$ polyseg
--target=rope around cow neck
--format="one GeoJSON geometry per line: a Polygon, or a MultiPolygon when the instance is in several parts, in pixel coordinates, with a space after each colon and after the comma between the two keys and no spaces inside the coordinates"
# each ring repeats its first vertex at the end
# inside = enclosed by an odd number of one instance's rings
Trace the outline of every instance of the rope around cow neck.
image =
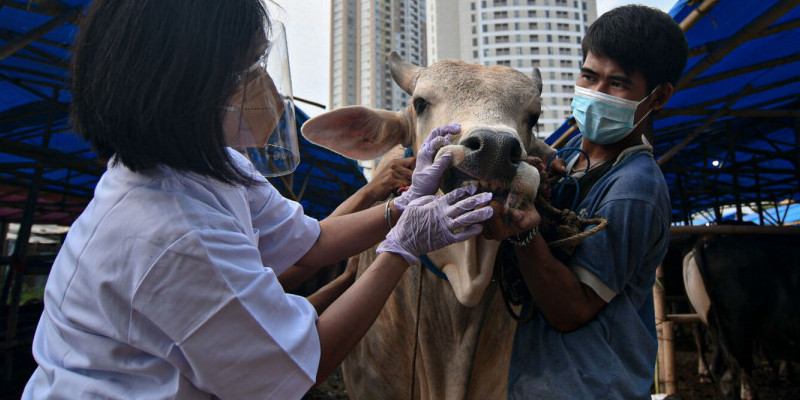
{"type": "MultiPolygon", "coordinates": [[[[534,204],[542,215],[543,221],[547,220],[550,226],[540,225],[540,228],[545,227],[549,234],[557,238],[546,243],[550,249],[558,249],[567,254],[572,254],[577,246],[588,237],[608,227],[608,221],[604,218],[595,218],[583,219],[569,209],[560,210],[554,207],[539,195],[534,204]],[[596,225],[590,229],[583,231],[585,226],[596,225]]],[[[515,321],[522,323],[529,322],[533,318],[534,307],[530,306],[524,316],[515,312],[512,306],[519,306],[530,299],[530,292],[521,275],[517,258],[513,246],[504,241],[498,250],[494,270],[494,279],[498,284],[506,310],[515,321]]]]}
{"type": "Polygon", "coordinates": [[[536,200],[536,207],[550,218],[562,222],[558,225],[559,235],[557,235],[561,238],[547,243],[550,248],[558,248],[571,253],[583,240],[592,235],[607,228],[608,222],[605,218],[581,218],[574,212],[568,209],[561,210],[556,208],[539,196],[536,200]],[[581,228],[595,224],[596,226],[584,232],[581,228]]]}

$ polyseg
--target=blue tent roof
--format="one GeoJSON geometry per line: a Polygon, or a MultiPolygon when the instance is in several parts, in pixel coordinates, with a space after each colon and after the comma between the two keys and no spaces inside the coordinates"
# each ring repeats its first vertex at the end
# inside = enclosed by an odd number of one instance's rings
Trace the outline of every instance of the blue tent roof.
{"type": "MultiPolygon", "coordinates": [[[[674,220],[685,220],[690,212],[724,205],[771,201],[800,200],[800,182],[797,174],[799,161],[797,135],[800,98],[800,13],[797,0],[761,0],[757,1],[721,1],[685,31],[690,47],[690,58],[675,95],[657,117],[655,123],[655,151],[670,186],[674,220]]],[[[679,22],[686,20],[697,6],[682,0],[672,8],[671,15],[679,22]]]]}
{"type": "MultiPolygon", "coordinates": [[[[680,0],[673,7],[669,14],[684,27],[690,50],[690,57],[676,92],[665,108],[654,116],[654,152],[669,185],[674,221],[689,221],[692,214],[703,210],[735,204],[800,200],[798,133],[800,110],[800,22],[800,6],[796,0],[720,1],[710,9],[695,10],[712,2],[680,0]]],[[[567,130],[567,122],[547,141],[552,143],[567,130]]]]}
{"type": "MultiPolygon", "coordinates": [[[[701,210],[733,204],[770,201],[800,200],[798,133],[800,74],[800,11],[797,0],[720,1],[691,24],[695,9],[714,2],[679,0],[670,12],[675,20],[684,23],[692,54],[677,92],[668,105],[655,116],[655,152],[670,187],[674,221],[688,221],[690,215],[701,210]]],[[[0,221],[22,221],[30,193],[36,193],[32,217],[36,222],[70,223],[90,198],[96,181],[104,168],[90,148],[71,132],[67,111],[70,100],[67,67],[70,57],[70,45],[76,34],[75,20],[91,0],[23,1],[5,1],[0,9],[0,221]]],[[[303,141],[303,159],[309,167],[300,168],[290,181],[276,183],[288,197],[298,198],[312,215],[321,216],[345,194],[363,184],[355,163],[303,141]],[[315,211],[315,199],[321,203],[319,211],[315,211]],[[340,190],[328,185],[337,181],[340,190]],[[309,171],[308,179],[299,176],[309,171]]]]}
{"type": "MultiPolygon", "coordinates": [[[[83,209],[91,197],[96,183],[105,168],[105,164],[97,159],[97,154],[71,130],[68,113],[70,98],[68,65],[71,57],[70,47],[77,33],[75,22],[91,0],[49,0],[36,2],[6,1],[0,5],[0,222],[29,220],[39,223],[70,224],[83,209]],[[25,215],[26,204],[35,204],[32,214],[25,215]],[[36,203],[28,203],[34,193],[36,203]]],[[[310,216],[322,218],[366,182],[356,162],[315,145],[301,138],[301,163],[293,175],[272,181],[285,196],[300,201],[310,216]]],[[[309,117],[298,109],[297,121],[298,127],[309,117]]]]}
{"type": "Polygon", "coordinates": [[[37,221],[69,223],[83,208],[104,166],[96,160],[96,155],[71,131],[68,116],[70,97],[67,67],[70,59],[70,47],[76,32],[75,21],[89,0],[66,0],[42,3],[45,7],[36,2],[6,1],[0,9],[0,220],[18,221],[22,219],[29,193],[38,193],[34,217],[37,221]]]}

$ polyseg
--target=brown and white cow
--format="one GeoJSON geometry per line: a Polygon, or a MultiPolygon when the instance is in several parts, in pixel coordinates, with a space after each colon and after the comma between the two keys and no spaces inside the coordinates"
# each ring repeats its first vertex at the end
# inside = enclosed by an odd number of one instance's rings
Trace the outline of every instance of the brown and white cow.
{"type": "MultiPolygon", "coordinates": [[[[398,285],[375,324],[344,363],[345,382],[353,399],[496,399],[505,397],[507,372],[515,323],[506,311],[500,292],[491,279],[499,242],[479,237],[427,254],[448,280],[440,278],[423,267],[410,269],[398,285]]],[[[461,135],[451,138],[453,144],[439,151],[453,151],[453,165],[443,179],[442,190],[447,191],[468,182],[475,182],[484,190],[491,190],[514,208],[533,202],[539,181],[538,170],[522,161],[527,155],[548,156],[554,152],[533,134],[541,109],[541,78],[537,69],[533,77],[504,66],[482,66],[454,60],[442,60],[428,67],[420,67],[404,61],[393,51],[389,59],[394,81],[411,96],[410,107],[394,112],[357,106],[340,108],[309,120],[301,130],[309,140],[353,158],[365,160],[383,156],[379,169],[391,158],[403,157],[403,147],[410,147],[415,153],[428,134],[436,127],[457,123],[462,127],[461,135]]],[[[360,273],[374,258],[374,250],[361,256],[360,273]]]]}

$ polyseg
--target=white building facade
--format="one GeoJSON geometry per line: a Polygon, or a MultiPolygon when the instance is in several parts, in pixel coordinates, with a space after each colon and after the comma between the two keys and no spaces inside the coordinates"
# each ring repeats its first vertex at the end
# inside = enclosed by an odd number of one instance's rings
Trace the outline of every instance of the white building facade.
{"type": "Polygon", "coordinates": [[[538,67],[543,79],[543,112],[539,120],[539,136],[547,136],[560,126],[571,113],[571,102],[582,59],[581,41],[587,28],[597,17],[596,0],[428,0],[428,59],[431,63],[444,58],[453,58],[486,65],[506,65],[529,75],[538,67]]]}

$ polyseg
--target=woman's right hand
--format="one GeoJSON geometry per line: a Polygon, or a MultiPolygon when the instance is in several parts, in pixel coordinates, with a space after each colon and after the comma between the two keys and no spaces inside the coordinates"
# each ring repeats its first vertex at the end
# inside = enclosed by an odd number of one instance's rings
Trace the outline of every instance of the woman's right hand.
{"type": "Polygon", "coordinates": [[[477,189],[474,185],[462,187],[440,196],[424,196],[409,202],[406,209],[394,228],[387,234],[386,238],[378,247],[377,252],[392,252],[401,255],[410,265],[418,264],[418,256],[469,238],[481,233],[483,228],[481,223],[491,218],[493,214],[493,208],[485,207],[492,199],[492,193],[482,193],[473,195],[477,189]]]}

